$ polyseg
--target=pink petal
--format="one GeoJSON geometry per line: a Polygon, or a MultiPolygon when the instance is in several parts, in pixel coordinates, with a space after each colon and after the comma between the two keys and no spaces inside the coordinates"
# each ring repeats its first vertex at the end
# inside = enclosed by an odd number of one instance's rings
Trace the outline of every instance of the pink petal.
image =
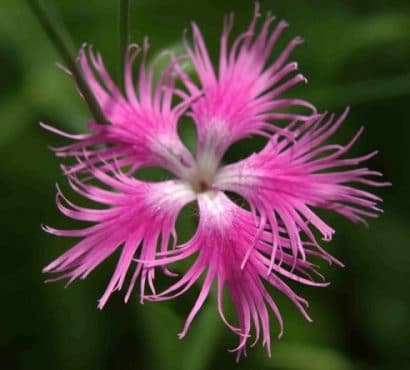
{"type": "Polygon", "coordinates": [[[200,310],[208,296],[213,282],[217,282],[218,311],[226,325],[239,336],[239,345],[233,350],[242,355],[250,338],[255,333],[255,344],[262,334],[263,344],[270,351],[269,307],[272,310],[280,325],[280,336],[283,330],[282,318],[278,309],[265,287],[264,282],[272,285],[291,300],[305,317],[309,319],[304,307],[307,302],[295,294],[282,279],[282,276],[306,285],[326,287],[327,283],[313,281],[308,272],[314,270],[313,265],[298,258],[294,259],[287,249],[288,241],[280,239],[281,247],[274,262],[274,268],[269,269],[272,246],[268,241],[259,240],[251,251],[245,266],[241,268],[242,262],[254,242],[258,229],[251,214],[233,203],[223,193],[210,191],[198,195],[200,218],[198,229],[192,239],[175,251],[171,251],[149,264],[149,266],[163,266],[186,258],[191,255],[197,254],[196,260],[183,277],[161,293],[152,295],[149,299],[156,301],[174,298],[184,293],[198,281],[202,275],[206,274],[198,297],[188,316],[183,329],[179,335],[181,339],[185,336],[193,320],[200,310]],[[238,326],[230,324],[225,316],[222,306],[223,292],[225,287],[236,309],[238,326]],[[296,264],[296,269],[292,272],[292,264],[296,264]]]}
{"type": "Polygon", "coordinates": [[[289,132],[294,132],[295,139],[280,138],[276,134],[262,151],[234,164],[226,166],[219,171],[216,178],[216,186],[221,189],[236,192],[244,197],[256,211],[260,219],[267,220],[274,237],[279,238],[278,226],[284,228],[290,240],[290,246],[293,255],[306,259],[305,248],[302,240],[305,235],[318,249],[324,258],[327,254],[320,248],[311,229],[315,227],[322,235],[323,240],[330,241],[335,231],[316,214],[315,209],[321,208],[334,211],[355,222],[360,221],[365,222],[364,217],[376,217],[380,210],[376,204],[380,199],[371,193],[354,187],[361,184],[376,186],[388,185],[371,178],[381,176],[378,172],[372,171],[365,167],[355,168],[371,156],[365,156],[354,158],[342,158],[358,138],[358,134],[346,146],[325,144],[326,140],[340,127],[347,115],[347,111],[337,119],[332,116],[326,120],[326,115],[315,118],[299,130],[289,125],[289,132]]]}
{"type": "Polygon", "coordinates": [[[128,299],[137,277],[141,275],[141,301],[144,297],[145,285],[146,280],[152,288],[153,269],[145,267],[143,263],[134,263],[138,251],[140,260],[151,260],[155,259],[161,239],[161,248],[163,252],[167,249],[171,239],[176,239],[175,226],[176,219],[181,209],[196,197],[187,184],[178,180],[174,180],[156,183],[148,183],[130,178],[119,172],[110,175],[93,167],[93,174],[104,186],[108,186],[113,190],[105,190],[100,187],[83,182],[71,175],[71,183],[74,190],[81,195],[109,208],[96,208],[80,207],[66,199],[58,188],[57,203],[59,210],[68,217],[77,220],[90,222],[94,224],[78,230],[60,230],[47,227],[44,229],[52,234],[69,237],[81,237],[80,241],[58,258],[44,268],[44,272],[60,274],[57,279],[65,278],[69,279],[69,283],[78,278],[84,278],[114,252],[120,249],[120,255],[117,266],[105,292],[99,301],[99,308],[103,307],[112,293],[122,288],[127,274],[131,268],[135,271],[125,299],[128,299]]]}
{"type": "MultiPolygon", "coordinates": [[[[101,55],[93,51],[91,47],[84,46],[79,52],[78,61],[85,78],[86,82],[95,96],[109,124],[89,122],[89,133],[80,135],[71,135],[44,124],[43,127],[57,134],[76,140],[76,142],[63,147],[54,149],[57,155],[61,157],[79,157],[83,163],[70,166],[64,168],[66,174],[88,171],[88,164],[97,166],[104,162],[111,162],[116,158],[122,166],[160,166],[173,172],[181,178],[193,165],[193,157],[180,140],[177,133],[177,123],[184,110],[180,106],[186,103],[173,104],[173,97],[175,96],[174,77],[171,72],[173,64],[163,72],[159,83],[154,83],[154,69],[146,69],[144,59],[140,64],[138,82],[134,87],[133,65],[139,51],[138,47],[131,45],[128,50],[125,62],[125,96],[113,81],[105,67],[101,55]]],[[[144,58],[148,48],[147,43],[143,50],[144,58]]]]}
{"type": "Polygon", "coordinates": [[[259,9],[256,5],[254,16],[247,30],[229,45],[228,39],[233,25],[233,17],[229,16],[225,21],[220,43],[219,67],[214,69],[201,33],[196,24],[192,25],[193,39],[192,47],[186,41],[186,49],[198,75],[200,84],[196,86],[182,70],[179,71],[182,80],[192,97],[202,94],[192,105],[192,116],[196,124],[198,133],[198,156],[199,167],[206,171],[215,171],[225,151],[234,142],[251,135],[269,135],[275,131],[285,133],[270,121],[293,120],[307,120],[316,109],[309,103],[300,99],[278,99],[283,93],[298,84],[307,81],[301,74],[293,75],[297,68],[297,63],[286,63],[295,47],[303,41],[299,37],[293,39],[273,62],[268,61],[277,41],[287,26],[286,22],[281,21],[272,30],[273,17],[267,16],[258,32],[256,28],[259,9]],[[306,113],[302,114],[292,113],[292,107],[302,107],[306,113]]]}

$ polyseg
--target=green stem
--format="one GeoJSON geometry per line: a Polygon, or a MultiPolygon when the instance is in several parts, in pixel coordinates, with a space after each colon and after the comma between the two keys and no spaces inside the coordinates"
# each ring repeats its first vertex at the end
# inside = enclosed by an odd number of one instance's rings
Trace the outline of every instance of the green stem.
{"type": "Polygon", "coordinates": [[[121,74],[121,78],[122,78],[124,70],[125,59],[128,47],[130,42],[131,26],[131,19],[130,15],[131,11],[131,0],[120,0],[120,46],[121,50],[120,55],[121,60],[120,61],[120,66],[122,66],[121,74]]]}
{"type": "Polygon", "coordinates": [[[94,95],[88,86],[76,61],[75,55],[73,51],[72,44],[66,35],[62,27],[58,25],[48,13],[38,0],[27,0],[28,4],[38,19],[45,32],[60,54],[68,68],[72,73],[73,77],[91,112],[97,123],[108,123],[94,95]]]}

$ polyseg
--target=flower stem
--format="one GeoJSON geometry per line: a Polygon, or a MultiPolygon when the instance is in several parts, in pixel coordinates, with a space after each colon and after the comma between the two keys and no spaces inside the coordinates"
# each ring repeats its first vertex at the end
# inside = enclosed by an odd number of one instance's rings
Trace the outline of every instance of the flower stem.
{"type": "Polygon", "coordinates": [[[119,10],[120,18],[120,25],[119,23],[120,31],[120,56],[121,60],[120,61],[120,65],[122,69],[121,72],[121,76],[124,76],[123,71],[125,64],[125,59],[128,47],[130,42],[131,26],[131,19],[130,15],[131,11],[131,0],[120,0],[120,12],[119,10]]]}
{"type": "Polygon", "coordinates": [[[45,32],[60,54],[68,68],[70,70],[75,81],[88,106],[88,107],[97,123],[108,123],[93,93],[89,88],[77,63],[71,42],[62,28],[48,13],[39,0],[27,0],[28,4],[37,18],[45,32]]]}

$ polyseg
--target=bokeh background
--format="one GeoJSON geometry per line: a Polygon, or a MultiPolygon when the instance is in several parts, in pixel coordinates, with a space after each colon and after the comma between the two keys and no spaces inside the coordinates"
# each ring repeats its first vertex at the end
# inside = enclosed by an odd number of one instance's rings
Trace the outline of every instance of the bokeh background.
{"type": "MultiPolygon", "coordinates": [[[[64,289],[62,283],[44,284],[41,268],[73,242],[54,238],[40,231],[41,222],[66,227],[67,222],[54,207],[55,182],[67,187],[59,169],[59,164],[47,147],[62,142],[38,127],[39,120],[50,122],[63,129],[75,132],[83,130],[90,115],[76,93],[68,77],[54,66],[61,60],[23,0],[0,0],[0,210],[0,244],[0,370],[43,369],[75,370],[80,369],[162,370],[283,369],[301,370],[410,369],[410,293],[409,205],[410,172],[409,168],[410,44],[410,2],[406,0],[261,1],[262,11],[270,11],[291,24],[282,43],[295,35],[302,35],[306,41],[294,54],[310,83],[294,93],[315,103],[320,109],[340,112],[348,104],[352,109],[350,117],[336,139],[344,142],[363,124],[367,129],[355,151],[363,153],[376,148],[382,153],[369,164],[383,171],[394,186],[377,191],[384,199],[385,213],[366,228],[332,216],[328,219],[338,230],[328,249],[347,264],[345,269],[322,267],[332,284],[328,289],[296,288],[311,301],[310,312],[316,322],[308,325],[284,297],[276,296],[285,318],[285,335],[281,341],[273,340],[271,359],[259,346],[248,351],[248,357],[237,364],[227,348],[236,345],[236,337],[219,321],[214,302],[207,303],[183,342],[176,336],[195,298],[197,290],[178,300],[165,303],[139,305],[136,299],[124,306],[121,293],[114,295],[103,311],[97,310],[96,303],[109,278],[115,258],[102,265],[87,279],[64,289]]],[[[181,50],[181,33],[193,19],[199,23],[212,50],[215,55],[224,13],[235,11],[237,32],[243,30],[253,11],[253,1],[135,0],[132,9],[133,29],[132,40],[138,42],[149,34],[152,57],[164,49],[181,50]]],[[[86,41],[102,52],[111,71],[118,76],[118,3],[113,0],[49,0],[48,4],[53,7],[77,46],[86,41]]],[[[240,157],[255,150],[259,144],[247,141],[230,151],[229,157],[240,157]]],[[[186,215],[177,224],[185,235],[193,234],[194,220],[186,215]]],[[[272,324],[272,337],[276,335],[277,327],[272,324]]],[[[194,138],[188,129],[187,141],[194,138]]]]}

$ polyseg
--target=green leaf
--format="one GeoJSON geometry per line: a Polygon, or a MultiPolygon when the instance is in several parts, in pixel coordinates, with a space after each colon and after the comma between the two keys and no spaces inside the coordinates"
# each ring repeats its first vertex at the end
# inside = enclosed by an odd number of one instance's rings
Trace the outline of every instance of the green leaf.
{"type": "Polygon", "coordinates": [[[144,335],[147,339],[146,344],[146,349],[152,369],[165,370],[177,368],[179,363],[180,358],[178,354],[180,353],[179,342],[177,337],[177,333],[180,327],[181,321],[177,315],[173,312],[167,303],[146,303],[143,305],[138,305],[137,310],[140,325],[144,331],[144,335]],[[157,354],[160,350],[160,355],[157,354]]]}
{"type": "Polygon", "coordinates": [[[410,74],[389,78],[377,79],[369,81],[358,82],[349,84],[312,90],[306,94],[309,99],[320,102],[320,105],[328,109],[332,108],[341,107],[348,105],[355,105],[372,101],[402,96],[406,95],[410,93],[410,74]]]}
{"type": "Polygon", "coordinates": [[[21,97],[19,94],[15,94],[12,96],[10,96],[0,102],[0,109],[3,126],[0,132],[0,147],[8,144],[13,141],[13,139],[21,133],[29,122],[29,113],[27,109],[22,109],[21,104],[21,97]]]}
{"type": "Polygon", "coordinates": [[[282,342],[274,348],[271,359],[265,360],[264,365],[271,369],[292,370],[350,370],[354,369],[353,365],[338,351],[332,349],[316,346],[312,346],[301,343],[288,343],[282,342]]]}
{"type": "Polygon", "coordinates": [[[103,113],[92,91],[86,82],[81,70],[77,63],[71,40],[61,22],[56,21],[54,14],[50,13],[49,9],[44,6],[40,0],[26,0],[29,6],[47,35],[58,51],[72,74],[75,81],[96,121],[100,123],[107,123],[103,113]]]}
{"type": "Polygon", "coordinates": [[[181,362],[180,370],[203,370],[207,369],[216,347],[219,345],[220,340],[223,330],[216,308],[216,303],[214,299],[212,302],[208,302],[205,308],[198,318],[197,324],[193,326],[187,339],[187,350],[184,357],[181,362]]]}
{"type": "Polygon", "coordinates": [[[195,69],[192,63],[188,57],[187,59],[186,52],[184,46],[182,42],[175,42],[165,46],[151,57],[148,64],[151,67],[155,65],[155,76],[159,77],[160,73],[168,67],[170,63],[170,56],[176,56],[180,58],[179,63],[182,67],[184,71],[187,75],[191,76],[195,74],[195,69]]]}
{"type": "MultiPolygon", "coordinates": [[[[119,0],[119,5],[120,23],[119,27],[120,39],[120,66],[122,66],[121,75],[123,75],[124,71],[124,62],[128,47],[130,43],[131,27],[131,0],[119,0]]],[[[124,79],[120,78],[121,82],[124,79]]]]}
{"type": "Polygon", "coordinates": [[[219,345],[223,329],[216,308],[216,304],[213,299],[208,299],[203,308],[198,314],[185,338],[181,340],[178,339],[177,335],[182,329],[185,318],[181,318],[173,311],[170,303],[147,303],[138,307],[137,310],[140,324],[144,331],[144,336],[148,339],[146,348],[152,365],[152,369],[161,370],[177,369],[184,370],[205,370],[212,359],[215,348],[219,345]],[[157,355],[160,350],[161,356],[157,355]]]}

